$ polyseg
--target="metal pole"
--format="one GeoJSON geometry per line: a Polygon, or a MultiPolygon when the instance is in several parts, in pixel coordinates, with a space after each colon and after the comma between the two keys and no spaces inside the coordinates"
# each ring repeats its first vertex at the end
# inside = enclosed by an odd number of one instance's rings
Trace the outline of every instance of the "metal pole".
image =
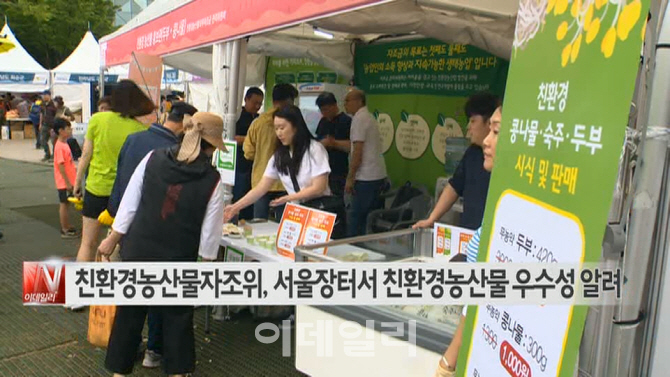
{"type": "Polygon", "coordinates": [[[224,107],[225,111],[224,125],[228,138],[231,139],[234,137],[237,118],[237,111],[239,102],[238,93],[240,53],[240,39],[228,43],[230,44],[229,66],[228,75],[227,100],[224,107]]]}
{"type": "Polygon", "coordinates": [[[99,94],[100,100],[105,94],[105,83],[104,79],[105,73],[105,69],[106,68],[102,67],[100,69],[99,84],[98,82],[99,88],[99,94]]]}
{"type": "MultiPolygon", "coordinates": [[[[658,209],[664,177],[662,173],[665,169],[665,163],[668,146],[668,140],[664,133],[670,120],[670,110],[667,105],[670,98],[670,44],[670,25],[667,13],[657,43],[653,44],[656,50],[649,94],[648,111],[640,119],[642,126],[642,138],[633,191],[633,201],[628,230],[628,238],[623,259],[624,287],[622,294],[622,302],[614,314],[614,325],[610,345],[611,353],[606,376],[628,377],[635,352],[634,345],[638,330],[643,319],[641,315],[643,300],[647,288],[649,263],[652,254],[661,251],[656,249],[655,238],[658,230],[657,221],[658,209]]],[[[668,12],[664,7],[662,13],[668,12]]]]}

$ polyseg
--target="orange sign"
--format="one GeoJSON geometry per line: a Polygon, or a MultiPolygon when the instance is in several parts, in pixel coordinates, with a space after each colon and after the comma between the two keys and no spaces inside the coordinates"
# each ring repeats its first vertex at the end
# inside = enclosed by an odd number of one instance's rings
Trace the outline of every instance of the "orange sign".
{"type": "MultiPolygon", "coordinates": [[[[325,243],[329,241],[332,233],[336,218],[335,214],[312,209],[298,205],[290,203],[286,205],[278,231],[276,244],[278,253],[286,257],[294,258],[294,248],[298,245],[305,245],[325,243]]],[[[326,255],[327,249],[316,250],[326,255]]]]}
{"type": "Polygon", "coordinates": [[[450,258],[457,254],[464,253],[468,243],[474,234],[474,231],[467,229],[444,224],[434,223],[433,257],[436,258],[442,256],[450,258]]]}
{"type": "MultiPolygon", "coordinates": [[[[162,58],[158,56],[154,56],[136,52],[134,52],[130,64],[129,74],[128,78],[133,81],[147,94],[154,104],[157,110],[159,108],[160,96],[160,90],[161,86],[163,65],[162,58]]],[[[151,120],[149,123],[157,121],[157,113],[150,116],[151,120]]]]}

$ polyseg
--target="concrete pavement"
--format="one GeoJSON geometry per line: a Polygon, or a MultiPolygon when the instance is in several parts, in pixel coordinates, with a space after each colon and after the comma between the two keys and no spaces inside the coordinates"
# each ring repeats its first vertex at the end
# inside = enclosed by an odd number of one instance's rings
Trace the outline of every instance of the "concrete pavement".
{"type": "MultiPolygon", "coordinates": [[[[51,256],[74,257],[80,240],[61,240],[57,210],[58,203],[51,165],[37,163],[32,156],[37,152],[38,161],[42,154],[29,144],[22,146],[16,141],[1,141],[0,156],[5,157],[9,152],[21,155],[30,163],[0,159],[0,227],[5,236],[0,242],[0,376],[110,376],[103,366],[104,350],[93,347],[86,340],[88,317],[88,310],[74,314],[60,307],[24,307],[21,300],[22,284],[21,261],[37,261],[51,256]]],[[[294,368],[294,358],[281,357],[281,342],[265,345],[255,339],[256,324],[250,319],[226,322],[212,321],[212,333],[204,334],[204,307],[196,311],[195,333],[198,365],[194,376],[301,376],[294,368]]],[[[145,370],[137,363],[134,376],[163,376],[161,370],[145,370]]],[[[70,217],[79,230],[81,225],[80,215],[73,211],[70,217]]]]}

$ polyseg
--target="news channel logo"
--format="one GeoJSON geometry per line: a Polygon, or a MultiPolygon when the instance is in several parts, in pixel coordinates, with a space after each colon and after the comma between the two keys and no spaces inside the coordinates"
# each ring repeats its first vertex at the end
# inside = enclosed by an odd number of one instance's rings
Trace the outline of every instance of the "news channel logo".
{"type": "Polygon", "coordinates": [[[51,258],[44,261],[34,262],[23,262],[23,301],[24,305],[65,305],[65,270],[66,260],[59,258],[51,258]]]}

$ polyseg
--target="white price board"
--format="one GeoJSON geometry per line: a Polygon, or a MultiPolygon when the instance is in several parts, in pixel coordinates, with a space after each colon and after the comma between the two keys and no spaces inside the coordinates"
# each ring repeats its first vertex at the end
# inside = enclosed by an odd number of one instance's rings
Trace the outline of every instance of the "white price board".
{"type": "MultiPolygon", "coordinates": [[[[556,376],[560,369],[572,313],[572,306],[520,306],[489,305],[477,307],[477,315],[475,320],[473,340],[470,346],[470,356],[466,369],[466,376],[490,377],[511,375],[533,377],[556,376]]],[[[495,211],[493,232],[489,248],[488,262],[541,263],[582,263],[585,248],[583,227],[576,217],[518,193],[507,191],[503,195],[495,211]],[[545,229],[554,229],[550,233],[545,229]]]]}

